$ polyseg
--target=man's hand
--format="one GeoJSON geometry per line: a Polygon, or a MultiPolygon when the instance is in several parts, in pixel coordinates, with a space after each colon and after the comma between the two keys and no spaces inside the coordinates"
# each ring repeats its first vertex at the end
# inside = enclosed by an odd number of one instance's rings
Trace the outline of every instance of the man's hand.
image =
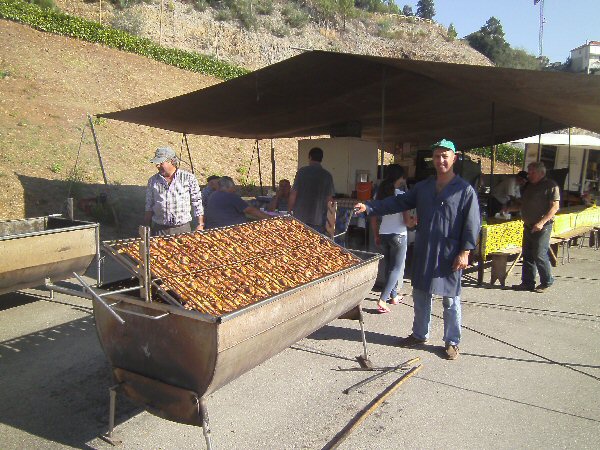
{"type": "Polygon", "coordinates": [[[356,203],[354,207],[354,211],[356,214],[363,213],[366,211],[366,205],[363,203],[356,203]]]}
{"type": "Polygon", "coordinates": [[[203,231],[204,229],[204,224],[202,223],[197,225],[194,231],[203,231]]]}
{"type": "Polygon", "coordinates": [[[470,251],[471,250],[464,250],[460,252],[459,252],[454,261],[452,268],[453,271],[462,270],[468,267],[468,259],[470,251]]]}
{"type": "Polygon", "coordinates": [[[545,223],[541,221],[536,223],[531,227],[532,232],[537,232],[541,231],[545,224],[545,223]]]}

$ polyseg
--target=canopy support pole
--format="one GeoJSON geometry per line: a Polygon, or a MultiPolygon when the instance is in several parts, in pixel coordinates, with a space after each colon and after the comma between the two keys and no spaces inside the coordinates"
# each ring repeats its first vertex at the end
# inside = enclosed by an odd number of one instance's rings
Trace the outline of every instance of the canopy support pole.
{"type": "Polygon", "coordinates": [[[571,132],[572,130],[570,126],[568,129],[568,162],[567,166],[568,170],[567,175],[567,203],[566,201],[567,207],[570,206],[569,194],[570,190],[570,175],[571,153],[571,132]]]}
{"type": "Polygon", "coordinates": [[[183,136],[187,150],[188,156],[190,162],[191,170],[192,174],[196,173],[195,172],[191,154],[189,146],[187,137],[187,133],[183,133],[183,136]]]}
{"type": "Polygon", "coordinates": [[[92,118],[90,114],[87,114],[95,146],[99,161],[100,167],[102,172],[104,183],[107,187],[109,183],[104,166],[102,157],[99,144],[95,130],[92,118]]]}
{"type": "Polygon", "coordinates": [[[539,116],[539,122],[538,141],[538,145],[537,160],[535,161],[539,162],[541,159],[541,151],[542,143],[541,145],[542,127],[543,120],[542,116],[539,116]]]}
{"type": "Polygon", "coordinates": [[[276,169],[275,164],[276,166],[275,155],[275,151],[273,143],[273,139],[271,139],[271,178],[272,190],[275,191],[276,187],[276,169]]]}
{"type": "MultiPolygon", "coordinates": [[[[494,173],[496,154],[495,131],[495,102],[492,102],[491,115],[491,155],[490,153],[491,158],[490,177],[490,198],[491,194],[494,184],[494,173]]],[[[488,202],[488,217],[491,210],[491,204],[492,203],[488,202]]]]}
{"type": "Polygon", "coordinates": [[[385,119],[385,100],[386,94],[385,90],[386,84],[386,67],[382,65],[382,80],[381,103],[381,125],[380,148],[380,154],[381,164],[380,175],[377,179],[383,180],[384,176],[384,141],[385,119]]]}
{"type": "Polygon", "coordinates": [[[259,181],[261,193],[261,195],[264,195],[263,181],[262,178],[261,161],[260,152],[259,141],[260,140],[256,139],[257,158],[259,177],[259,181]]]}

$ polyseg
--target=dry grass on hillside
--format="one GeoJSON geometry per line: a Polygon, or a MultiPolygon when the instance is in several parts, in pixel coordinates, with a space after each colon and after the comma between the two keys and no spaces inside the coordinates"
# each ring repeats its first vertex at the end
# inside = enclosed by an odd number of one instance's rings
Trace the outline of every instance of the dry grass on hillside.
{"type": "MultiPolygon", "coordinates": [[[[86,114],[111,111],[159,100],[206,87],[220,81],[161,64],[146,58],[59,36],[38,32],[28,27],[7,21],[0,21],[0,71],[5,75],[0,82],[0,218],[28,217],[60,212],[70,184],[70,173],[76,161],[83,129],[87,124],[86,114]]],[[[158,145],[169,145],[177,149],[181,147],[181,134],[113,121],[104,120],[97,123],[96,128],[109,181],[113,184],[112,195],[118,199],[118,209],[124,223],[137,225],[142,214],[143,186],[156,169],[147,161],[158,145]]],[[[197,176],[202,183],[209,174],[229,175],[238,180],[245,179],[254,148],[254,141],[198,136],[188,137],[197,176]]],[[[102,177],[89,126],[85,131],[76,177],[84,180],[89,191],[78,195],[93,195],[102,189],[102,177]]],[[[293,176],[296,166],[296,140],[276,140],[277,178],[293,176]]],[[[269,142],[261,142],[263,178],[270,181],[269,142]]],[[[259,180],[255,157],[249,175],[250,182],[259,180]]]]}

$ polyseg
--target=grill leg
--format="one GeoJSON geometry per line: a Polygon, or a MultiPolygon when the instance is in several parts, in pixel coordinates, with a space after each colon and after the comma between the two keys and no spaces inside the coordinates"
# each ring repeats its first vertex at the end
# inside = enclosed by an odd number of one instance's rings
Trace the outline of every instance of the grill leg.
{"type": "Polygon", "coordinates": [[[205,438],[207,450],[212,450],[211,438],[210,433],[209,423],[209,419],[206,402],[205,398],[201,398],[199,402],[201,418],[202,418],[202,422],[203,434],[205,438]]]}
{"type": "Polygon", "coordinates": [[[116,400],[116,396],[119,385],[115,385],[109,388],[109,428],[107,433],[100,436],[101,439],[115,446],[121,443],[120,441],[114,440],[112,436],[114,428],[115,422],[116,400]]]}
{"type": "Polygon", "coordinates": [[[112,434],[114,429],[115,420],[116,404],[116,387],[114,386],[109,389],[109,399],[110,397],[109,406],[109,429],[106,437],[112,438],[112,434]]]}
{"type": "Polygon", "coordinates": [[[364,320],[362,310],[359,305],[359,322],[361,330],[361,334],[363,346],[363,355],[356,357],[356,358],[359,363],[361,367],[368,369],[373,369],[373,364],[369,358],[365,333],[364,320]]]}

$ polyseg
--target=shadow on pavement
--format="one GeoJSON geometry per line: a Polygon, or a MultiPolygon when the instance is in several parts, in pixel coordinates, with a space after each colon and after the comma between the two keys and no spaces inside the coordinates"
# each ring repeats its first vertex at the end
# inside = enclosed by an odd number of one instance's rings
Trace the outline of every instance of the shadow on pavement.
{"type": "MultiPolygon", "coordinates": [[[[88,442],[107,430],[109,401],[108,388],[112,383],[109,363],[102,352],[97,338],[93,315],[85,317],[9,340],[0,342],[0,406],[0,422],[12,427],[43,438],[49,441],[78,448],[86,448],[88,442]]],[[[116,421],[120,423],[130,418],[141,411],[126,400],[119,398],[116,421]]]]}

